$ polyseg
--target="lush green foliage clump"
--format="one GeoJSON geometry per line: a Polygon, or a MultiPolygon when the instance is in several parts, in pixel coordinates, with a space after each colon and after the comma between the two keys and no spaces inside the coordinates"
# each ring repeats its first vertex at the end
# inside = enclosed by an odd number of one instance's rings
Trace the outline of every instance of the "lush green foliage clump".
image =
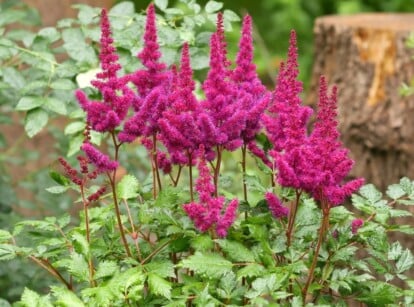
{"type": "MultiPolygon", "coordinates": [[[[186,305],[205,306],[345,306],[354,300],[372,306],[393,306],[414,304],[414,281],[407,274],[414,264],[413,254],[397,241],[389,243],[387,235],[393,231],[414,235],[413,226],[394,223],[394,218],[411,216],[408,207],[414,205],[414,182],[407,178],[390,186],[384,195],[371,185],[364,186],[352,198],[352,207],[339,206],[330,208],[328,224],[318,202],[304,193],[274,185],[275,172],[254,156],[248,157],[248,164],[237,151],[221,161],[221,172],[216,185],[227,199],[244,198],[239,207],[239,215],[225,238],[218,238],[214,232],[199,233],[181,206],[192,201],[192,191],[183,177],[178,185],[178,177],[162,176],[158,191],[150,173],[149,160],[141,144],[121,145],[112,142],[111,136],[91,131],[91,142],[119,155],[119,161],[127,170],[128,174],[112,173],[113,177],[89,178],[82,186],[74,183],[57,167],[49,172],[54,184],[46,190],[54,195],[76,195],[70,213],[38,220],[21,221],[8,230],[0,230],[0,260],[9,262],[22,257],[51,275],[42,288],[26,287],[15,306],[182,306],[186,305]],[[274,219],[263,196],[270,191],[275,192],[283,202],[297,209],[293,225],[287,225],[285,218],[274,219]],[[248,194],[243,197],[239,195],[243,185],[248,194]],[[107,193],[100,189],[101,185],[109,187],[107,193]]],[[[16,106],[5,105],[1,108],[10,113],[15,109],[26,112],[25,127],[27,134],[32,137],[42,130],[56,114],[67,116],[71,121],[63,131],[70,142],[62,142],[63,152],[75,166],[74,158],[84,140],[85,114],[78,109],[72,92],[76,87],[84,87],[90,96],[99,98],[97,92],[86,86],[95,76],[98,60],[99,31],[97,27],[101,10],[78,4],[79,15],[77,20],[62,20],[56,28],[45,28],[36,33],[24,30],[6,31],[0,40],[1,80],[1,97],[6,101],[17,101],[16,106]]],[[[167,1],[154,1],[164,18],[160,16],[157,23],[163,59],[169,65],[178,62],[178,51],[184,41],[190,42],[191,61],[195,70],[208,67],[208,33],[201,28],[209,19],[215,20],[222,4],[210,0],[203,9],[195,1],[187,0],[187,11],[167,7],[167,1]]],[[[146,17],[135,13],[132,3],[122,2],[109,11],[117,50],[126,74],[140,67],[135,55],[142,47],[141,38],[146,17]]],[[[5,25],[33,13],[5,3],[0,12],[5,25]]],[[[230,11],[224,11],[224,20],[237,21],[239,17],[230,11]]],[[[261,134],[258,138],[265,148],[269,145],[261,134]]],[[[182,169],[174,168],[174,176],[182,169]]]]}

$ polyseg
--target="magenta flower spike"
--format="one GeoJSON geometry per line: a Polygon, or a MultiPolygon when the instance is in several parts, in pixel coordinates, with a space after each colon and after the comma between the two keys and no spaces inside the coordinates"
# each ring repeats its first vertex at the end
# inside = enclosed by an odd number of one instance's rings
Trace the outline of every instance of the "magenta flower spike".
{"type": "Polygon", "coordinates": [[[296,38],[296,33],[292,29],[290,39],[290,44],[288,52],[288,59],[286,64],[281,64],[274,94],[273,102],[263,120],[270,140],[274,146],[274,149],[278,152],[299,146],[305,142],[307,135],[307,125],[309,117],[312,113],[312,109],[301,105],[301,100],[300,95],[303,89],[301,82],[297,80],[299,74],[297,58],[298,56],[296,38]]]}
{"type": "Polygon", "coordinates": [[[110,25],[106,10],[103,9],[101,15],[101,40],[100,38],[101,47],[99,56],[101,64],[102,71],[95,76],[98,78],[90,83],[102,93],[102,101],[90,101],[84,93],[80,90],[76,91],[76,96],[80,105],[87,115],[87,121],[93,130],[101,132],[111,131],[118,127],[125,118],[132,100],[133,100],[133,93],[126,84],[126,80],[117,76],[118,71],[121,69],[111,35],[110,25]]]}
{"type": "Polygon", "coordinates": [[[247,111],[241,108],[239,100],[237,98],[237,89],[230,77],[231,73],[227,68],[228,63],[226,57],[224,37],[220,16],[218,18],[217,31],[211,36],[210,43],[210,68],[207,77],[202,86],[205,93],[206,99],[201,103],[209,119],[205,117],[201,119],[203,126],[210,127],[208,134],[208,141],[206,141],[206,150],[209,150],[209,146],[221,146],[232,151],[243,144],[241,133],[246,125],[247,111]],[[214,135],[214,139],[210,138],[214,135]]]}
{"type": "Polygon", "coordinates": [[[162,114],[168,105],[168,96],[171,90],[174,78],[174,74],[167,70],[165,64],[160,61],[161,54],[157,40],[157,36],[154,4],[150,4],[147,11],[147,16],[144,37],[144,46],[137,56],[145,67],[125,77],[125,79],[129,80],[136,86],[138,93],[133,99],[134,115],[125,122],[124,129],[119,134],[119,139],[124,142],[131,142],[136,138],[140,136],[149,137],[154,135],[159,132],[158,120],[162,117],[162,114]]]}
{"type": "Polygon", "coordinates": [[[357,218],[359,219],[354,219],[351,224],[351,231],[353,235],[357,234],[358,230],[358,229],[362,227],[364,223],[364,221],[365,220],[357,218]]]}
{"type": "Polygon", "coordinates": [[[198,102],[193,92],[195,88],[195,83],[192,78],[193,74],[190,63],[189,46],[185,42],[182,51],[180,70],[176,75],[175,83],[169,96],[170,106],[163,112],[163,116],[158,122],[161,132],[161,139],[167,148],[172,158],[174,163],[185,164],[193,164],[198,148],[203,142],[200,124],[198,122],[199,115],[202,111],[198,102]]]}
{"type": "Polygon", "coordinates": [[[92,145],[88,142],[85,142],[81,147],[81,149],[89,160],[96,168],[98,172],[110,172],[115,170],[118,166],[118,162],[110,159],[109,157],[98,150],[92,145]]]}
{"type": "Polygon", "coordinates": [[[268,192],[265,194],[265,198],[269,207],[270,211],[275,218],[279,219],[285,217],[289,216],[289,208],[285,207],[282,203],[280,199],[275,195],[272,193],[268,192]]]}
{"type": "Polygon", "coordinates": [[[234,198],[224,209],[225,198],[221,196],[216,198],[212,196],[215,190],[214,186],[212,182],[212,178],[204,156],[204,148],[202,145],[200,151],[200,157],[198,165],[199,175],[196,181],[196,190],[199,196],[199,202],[194,202],[183,205],[183,209],[194,223],[196,228],[201,232],[205,232],[213,228],[219,237],[225,237],[229,228],[235,220],[237,216],[238,200],[234,198]]]}
{"type": "Polygon", "coordinates": [[[244,143],[247,144],[250,142],[254,141],[255,135],[261,130],[261,118],[271,99],[271,95],[267,90],[260,80],[256,72],[256,67],[253,60],[252,18],[248,15],[246,15],[243,20],[241,39],[239,43],[239,51],[236,58],[236,67],[232,72],[231,77],[236,86],[238,103],[241,109],[246,110],[246,125],[241,134],[244,143]]]}
{"type": "Polygon", "coordinates": [[[337,115],[337,90],[334,86],[330,97],[328,96],[327,83],[323,75],[320,79],[320,88],[317,118],[314,129],[309,139],[309,143],[312,150],[312,161],[318,162],[322,160],[322,163],[318,163],[313,167],[317,172],[313,175],[317,188],[313,188],[312,195],[318,200],[326,199],[332,207],[341,204],[346,198],[361,187],[364,182],[362,178],[352,180],[342,185],[342,183],[350,171],[354,163],[348,156],[349,150],[343,147],[339,139],[340,134],[337,127],[338,123],[336,119],[337,115]]]}

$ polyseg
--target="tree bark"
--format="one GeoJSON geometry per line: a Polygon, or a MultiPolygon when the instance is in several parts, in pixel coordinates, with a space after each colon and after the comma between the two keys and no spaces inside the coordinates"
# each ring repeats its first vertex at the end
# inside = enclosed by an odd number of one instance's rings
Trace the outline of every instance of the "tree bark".
{"type": "Polygon", "coordinates": [[[317,19],[314,27],[315,39],[315,58],[310,90],[306,103],[316,106],[319,75],[325,75],[330,83],[338,85],[339,90],[338,101],[340,129],[345,146],[351,150],[351,156],[356,162],[351,175],[355,177],[362,177],[382,189],[391,183],[397,182],[402,175],[414,178],[414,97],[403,98],[398,91],[403,82],[408,83],[414,76],[414,52],[406,47],[405,42],[410,32],[414,30],[414,14],[382,14],[376,13],[347,16],[326,16],[317,19]]]}

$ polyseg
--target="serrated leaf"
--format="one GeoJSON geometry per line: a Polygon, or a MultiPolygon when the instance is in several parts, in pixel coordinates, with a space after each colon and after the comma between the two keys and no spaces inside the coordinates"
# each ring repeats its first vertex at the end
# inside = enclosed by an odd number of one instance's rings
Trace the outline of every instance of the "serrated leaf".
{"type": "Polygon", "coordinates": [[[151,262],[145,265],[145,268],[148,272],[153,273],[163,278],[172,277],[176,277],[176,275],[174,269],[174,265],[172,262],[168,261],[164,261],[160,262],[161,261],[154,261],[156,262],[151,262]]]}
{"type": "Polygon", "coordinates": [[[113,15],[128,16],[132,15],[135,13],[135,9],[134,4],[135,3],[127,1],[129,2],[121,2],[115,5],[110,9],[109,14],[109,15],[113,15]]]}
{"type": "Polygon", "coordinates": [[[206,13],[210,14],[215,12],[219,10],[223,7],[223,3],[222,3],[215,1],[209,0],[211,1],[208,1],[205,7],[205,9],[206,13]]]}
{"type": "Polygon", "coordinates": [[[243,245],[240,243],[236,241],[224,240],[217,240],[218,243],[222,249],[227,255],[227,257],[231,260],[239,262],[254,262],[255,260],[254,254],[247,248],[243,245]]]}
{"type": "Polygon", "coordinates": [[[0,244],[0,261],[9,260],[10,260],[16,257],[16,248],[14,245],[8,244],[0,244]]]}
{"type": "Polygon", "coordinates": [[[61,194],[65,192],[69,189],[69,186],[64,186],[60,185],[58,186],[54,186],[46,188],[46,192],[47,191],[52,194],[61,194]]]}
{"type": "Polygon", "coordinates": [[[252,263],[240,269],[237,273],[237,277],[239,280],[243,278],[244,277],[255,277],[260,276],[264,274],[266,270],[265,269],[262,265],[256,263],[252,263]]]}
{"type": "Polygon", "coordinates": [[[132,175],[125,175],[117,185],[117,192],[118,196],[122,199],[129,199],[138,197],[139,183],[137,179],[137,178],[132,175]]]}
{"type": "Polygon", "coordinates": [[[99,264],[99,265],[95,274],[94,273],[94,278],[97,279],[112,276],[118,271],[118,264],[114,261],[101,261],[99,264]]]}
{"type": "Polygon", "coordinates": [[[168,4],[168,0],[155,0],[154,3],[161,11],[163,11],[167,8],[168,4]]]}
{"type": "Polygon", "coordinates": [[[72,240],[75,251],[80,254],[87,256],[89,253],[89,244],[85,236],[77,232],[74,232],[72,235],[72,240]]]}
{"type": "Polygon", "coordinates": [[[359,194],[366,198],[370,203],[375,203],[381,200],[382,196],[382,193],[372,184],[366,184],[368,185],[364,185],[359,191],[359,194]]]}
{"type": "Polygon", "coordinates": [[[156,295],[160,295],[165,297],[168,299],[172,298],[171,297],[171,290],[172,288],[171,283],[157,275],[153,273],[149,273],[148,276],[148,284],[151,292],[156,295]]]}
{"type": "Polygon", "coordinates": [[[383,282],[367,282],[370,286],[368,291],[358,296],[358,300],[362,302],[366,302],[372,306],[386,306],[384,305],[395,303],[401,295],[400,290],[394,286],[383,282]]]}
{"type": "Polygon", "coordinates": [[[387,196],[391,197],[390,198],[395,200],[405,195],[406,194],[405,192],[399,184],[394,184],[389,186],[386,192],[387,196]]]}
{"type": "Polygon", "coordinates": [[[37,109],[30,110],[26,115],[25,120],[25,130],[28,136],[31,138],[41,131],[46,125],[48,121],[48,116],[47,112],[39,108],[35,108],[37,109]]]}
{"type": "Polygon", "coordinates": [[[191,242],[191,247],[197,251],[206,251],[211,250],[214,246],[214,242],[209,235],[199,235],[195,237],[194,237],[191,242]]]}
{"type": "Polygon", "coordinates": [[[37,293],[27,288],[25,288],[23,293],[21,299],[20,303],[25,307],[50,307],[54,306],[50,303],[49,296],[44,296],[42,297],[37,293]]]}
{"type": "Polygon", "coordinates": [[[74,60],[78,62],[84,63],[88,63],[89,65],[94,66],[97,62],[97,57],[95,53],[94,49],[85,42],[85,38],[81,30],[77,28],[67,28],[62,31],[62,38],[64,42],[63,47],[67,52],[68,55],[74,60]]]}
{"type": "Polygon", "coordinates": [[[13,237],[12,236],[8,231],[0,229],[0,242],[6,242],[13,237]]]}
{"type": "Polygon", "coordinates": [[[57,113],[61,115],[66,115],[67,113],[67,111],[66,106],[64,102],[56,98],[50,97],[46,97],[45,100],[44,107],[49,110],[53,112],[57,113]]]}
{"type": "Polygon", "coordinates": [[[388,260],[397,260],[401,255],[403,250],[401,244],[397,241],[398,242],[394,242],[390,247],[388,253],[388,260]]]}
{"type": "Polygon", "coordinates": [[[53,294],[56,298],[55,305],[61,307],[84,307],[85,305],[80,299],[74,292],[62,287],[53,286],[52,285],[51,290],[53,294]]]}
{"type": "Polygon", "coordinates": [[[65,127],[64,132],[65,135],[69,135],[81,132],[85,130],[85,123],[80,121],[76,121],[69,124],[65,127]]]}
{"type": "Polygon", "coordinates": [[[72,90],[76,88],[74,83],[71,80],[67,79],[58,79],[50,84],[50,86],[52,89],[65,90],[72,90]]]}
{"type": "Polygon", "coordinates": [[[197,252],[195,254],[181,261],[181,267],[189,269],[194,271],[199,274],[203,275],[210,278],[219,278],[223,275],[231,271],[232,267],[232,263],[221,256],[217,254],[204,254],[197,252]]]}
{"type": "Polygon", "coordinates": [[[70,260],[68,264],[68,270],[74,277],[80,281],[88,281],[89,279],[89,272],[88,265],[86,261],[82,255],[75,252],[72,255],[70,260]]]}
{"type": "Polygon", "coordinates": [[[45,101],[43,97],[31,96],[23,96],[18,102],[15,108],[15,110],[20,111],[26,111],[31,110],[37,108],[41,106],[45,103],[45,101]]]}
{"type": "Polygon", "coordinates": [[[396,264],[397,273],[401,273],[400,274],[410,269],[414,264],[414,258],[410,250],[408,249],[407,249],[402,252],[402,253],[396,264]]]}

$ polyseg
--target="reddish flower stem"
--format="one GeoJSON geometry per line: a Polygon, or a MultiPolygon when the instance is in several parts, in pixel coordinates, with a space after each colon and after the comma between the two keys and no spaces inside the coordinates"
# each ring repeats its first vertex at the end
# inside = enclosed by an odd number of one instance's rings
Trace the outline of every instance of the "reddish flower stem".
{"type": "Polygon", "coordinates": [[[296,191],[296,198],[294,202],[292,204],[291,210],[289,215],[288,226],[286,233],[287,241],[287,246],[290,247],[293,233],[296,216],[302,191],[298,190],[300,191],[296,191]]]}

